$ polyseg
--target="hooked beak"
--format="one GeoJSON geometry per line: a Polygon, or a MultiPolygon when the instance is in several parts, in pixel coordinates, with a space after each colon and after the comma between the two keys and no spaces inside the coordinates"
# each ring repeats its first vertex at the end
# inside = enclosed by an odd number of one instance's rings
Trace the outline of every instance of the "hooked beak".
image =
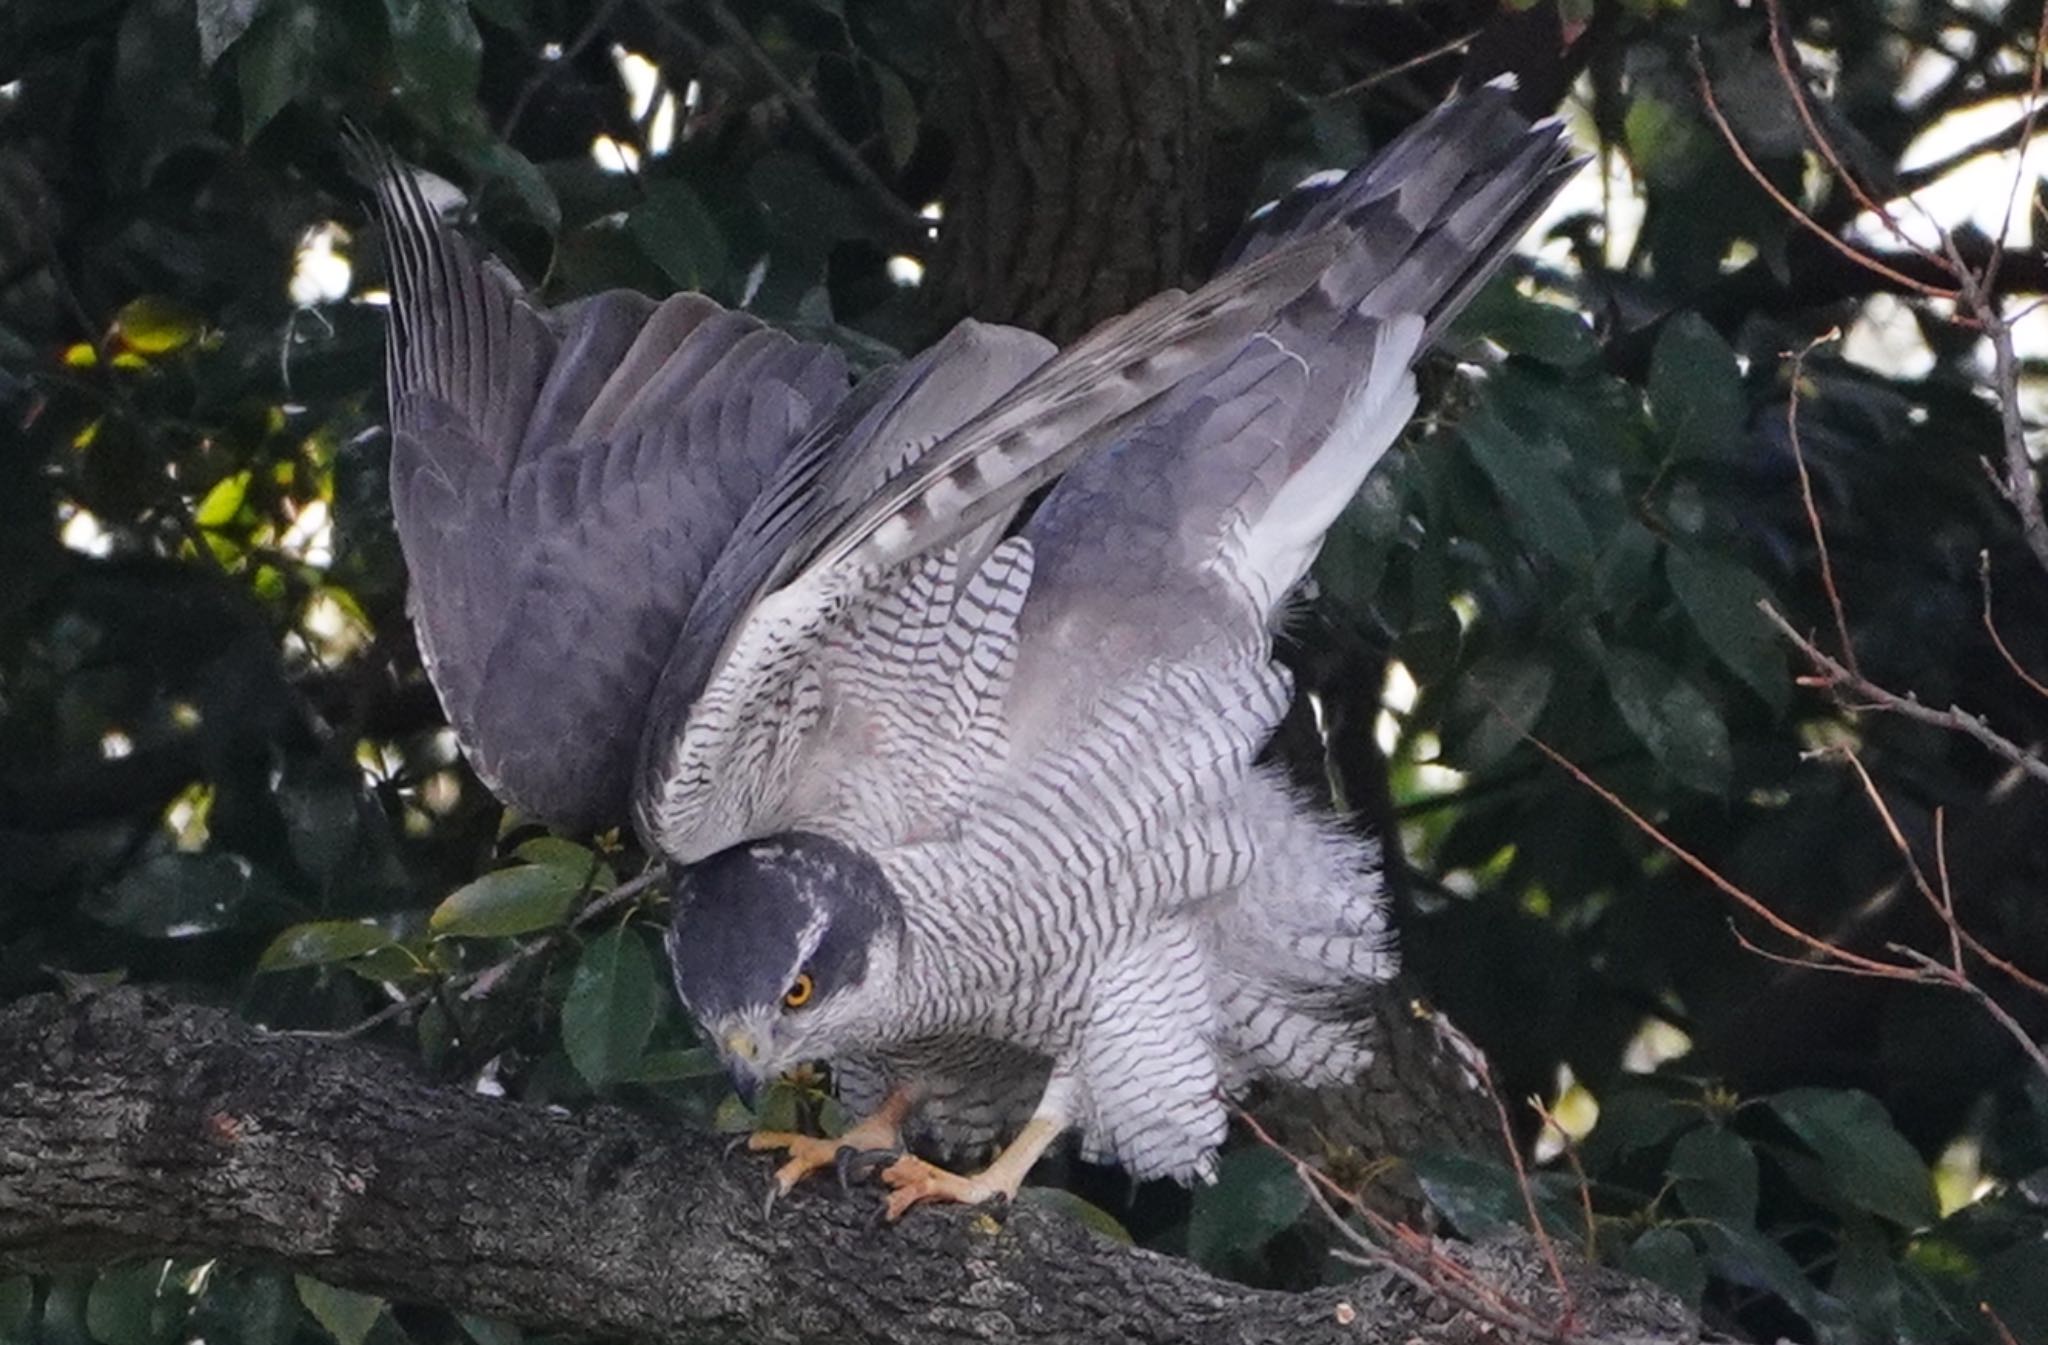
{"type": "Polygon", "coordinates": [[[750,1108],[754,1106],[763,1080],[757,1069],[759,1050],[752,1036],[746,1032],[737,1030],[727,1034],[721,1044],[721,1052],[729,1079],[742,1102],[750,1108]]]}

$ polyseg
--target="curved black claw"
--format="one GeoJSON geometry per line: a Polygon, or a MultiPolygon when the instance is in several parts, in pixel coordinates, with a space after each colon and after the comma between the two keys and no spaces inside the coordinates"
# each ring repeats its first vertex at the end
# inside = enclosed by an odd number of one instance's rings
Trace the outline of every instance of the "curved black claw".
{"type": "Polygon", "coordinates": [[[860,1149],[843,1145],[835,1154],[834,1167],[842,1194],[850,1194],[853,1182],[867,1180],[880,1170],[902,1157],[904,1152],[901,1148],[860,1149]]]}
{"type": "Polygon", "coordinates": [[[724,1157],[729,1158],[743,1147],[747,1146],[752,1137],[751,1133],[743,1132],[731,1138],[724,1150],[724,1157]]]}

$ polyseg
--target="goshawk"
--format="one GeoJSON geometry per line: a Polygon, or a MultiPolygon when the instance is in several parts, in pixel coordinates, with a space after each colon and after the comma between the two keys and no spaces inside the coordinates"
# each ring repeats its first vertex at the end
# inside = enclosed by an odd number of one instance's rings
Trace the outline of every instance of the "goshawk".
{"type": "MultiPolygon", "coordinates": [[[[1060,351],[1027,332],[965,321],[926,353],[850,386],[843,357],[700,297],[609,293],[546,311],[429,210],[412,176],[387,165],[376,175],[394,292],[389,360],[393,496],[422,654],[478,774],[508,802],[570,828],[630,815],[673,872],[671,959],[679,994],[745,1089],[802,1062],[823,1061],[862,1123],[838,1143],[892,1148],[907,1130],[953,1150],[1013,1137],[986,1171],[964,1177],[912,1158],[887,1169],[892,1217],[921,1199],[980,1201],[1009,1194],[1060,1132],[1139,1177],[1212,1175],[1230,1091],[1258,1075],[1315,1085],[1352,1075],[1373,1049],[1358,992],[1395,969],[1375,848],[1256,761],[1292,695],[1271,651],[1275,622],[1335,519],[1417,406],[1411,364],[1488,276],[1571,170],[1561,129],[1521,118],[1503,87],[1460,95],[1351,172],[1313,178],[1248,225],[1220,277],[1193,293],[1165,293],[1060,351]]],[[[837,1143],[766,1136],[792,1153],[781,1186],[833,1158],[837,1143]]]]}

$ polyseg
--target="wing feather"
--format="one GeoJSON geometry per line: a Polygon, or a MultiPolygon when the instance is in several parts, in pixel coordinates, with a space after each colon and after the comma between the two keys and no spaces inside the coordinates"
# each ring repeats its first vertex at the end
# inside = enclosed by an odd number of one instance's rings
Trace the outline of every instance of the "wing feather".
{"type": "Polygon", "coordinates": [[[846,363],[835,350],[794,340],[696,294],[655,303],[635,295],[605,294],[550,311],[537,308],[503,270],[487,263],[430,208],[414,176],[372,143],[355,145],[382,217],[393,296],[387,375],[391,405],[393,507],[412,582],[408,602],[429,674],[477,771],[500,796],[547,821],[584,828],[623,817],[651,697],[695,593],[748,508],[794,445],[846,395],[846,363]]]}
{"type": "Polygon", "coordinates": [[[1034,489],[1059,482],[1022,531],[1035,559],[1017,624],[1004,713],[1005,752],[990,756],[984,784],[1040,800],[1043,837],[1070,865],[1125,867],[1129,884],[1187,892],[1190,864],[1222,882],[1246,862],[1230,809],[1204,803],[1217,781],[1240,782],[1286,704],[1285,680],[1271,667],[1268,620],[1313,557],[1326,528],[1413,412],[1412,359],[1488,275],[1568,171],[1561,133],[1523,121],[1500,89],[1458,98],[1389,146],[1386,153],[1284,212],[1294,224],[1253,234],[1238,265],[1193,295],[1169,294],[1098,330],[1009,388],[968,407],[962,423],[886,481],[797,491],[758,506],[774,541],[721,561],[716,609],[665,674],[643,753],[637,816],[648,839],[679,859],[697,858],[787,823],[794,782],[855,772],[860,751],[819,672],[850,619],[890,593],[915,592],[919,561],[1015,510],[1034,489]],[[1103,827],[1140,794],[1186,828],[1172,873],[1132,857],[1129,832],[1103,827]],[[809,716],[802,731],[777,733],[772,750],[760,721],[786,716],[797,705],[809,716]],[[1114,778],[1113,798],[1087,782],[1114,778]]]}

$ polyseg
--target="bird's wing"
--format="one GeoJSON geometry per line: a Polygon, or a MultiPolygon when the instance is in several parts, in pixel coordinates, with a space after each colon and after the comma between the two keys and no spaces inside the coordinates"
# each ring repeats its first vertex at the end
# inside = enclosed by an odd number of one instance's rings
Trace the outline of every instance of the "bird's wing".
{"type": "MultiPolygon", "coordinates": [[[[863,739],[887,738],[866,698],[829,676],[849,622],[919,585],[981,586],[987,599],[963,604],[939,637],[905,646],[978,648],[990,669],[978,694],[1000,702],[1001,751],[983,753],[985,779],[1046,802],[1045,836],[1068,837],[1083,813],[1100,832],[1142,815],[1148,789],[1197,805],[1206,780],[1238,780],[1286,705],[1287,686],[1269,662],[1268,619],[1313,558],[1325,531],[1414,409],[1413,357],[1500,260],[1568,170],[1560,131],[1529,126],[1493,88],[1448,103],[1302,210],[1306,235],[1252,239],[1242,262],[1193,296],[1165,295],[1055,357],[853,508],[816,513],[769,564],[712,659],[686,641],[656,697],[679,727],[651,722],[636,805],[644,832],[683,861],[836,809],[857,834],[881,830],[909,785],[848,767],[863,739]],[[976,551],[952,545],[1055,478],[1059,482],[1022,532],[975,567],[976,551]]],[[[944,820],[908,817],[891,823],[912,840],[944,820]]]]}
{"type": "Polygon", "coordinates": [[[580,828],[622,818],[650,698],[698,589],[746,511],[806,432],[846,396],[847,368],[836,350],[794,340],[696,294],[659,302],[615,291],[547,312],[533,305],[509,275],[479,257],[427,204],[414,177],[380,149],[357,145],[384,223],[394,317],[387,358],[392,431],[392,503],[411,579],[409,603],[425,664],[477,772],[503,798],[548,821],[580,828]]]}

